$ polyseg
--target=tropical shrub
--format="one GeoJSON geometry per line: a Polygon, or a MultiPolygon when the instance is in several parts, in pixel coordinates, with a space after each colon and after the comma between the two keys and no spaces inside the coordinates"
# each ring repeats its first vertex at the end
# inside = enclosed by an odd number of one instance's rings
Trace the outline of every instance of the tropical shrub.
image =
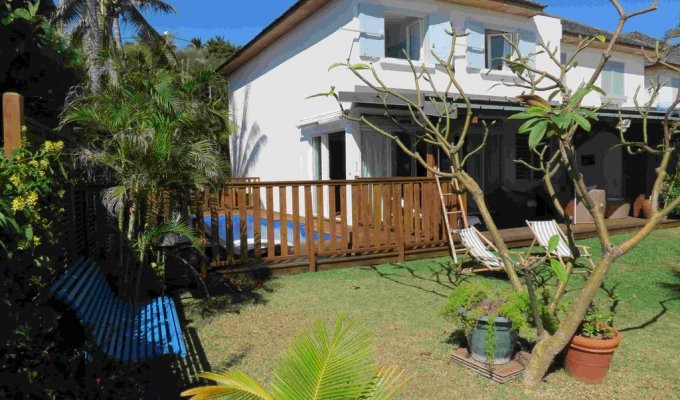
{"type": "Polygon", "coordinates": [[[459,328],[463,330],[466,336],[469,336],[481,317],[504,317],[512,322],[512,330],[517,332],[525,330],[530,327],[530,307],[527,291],[520,292],[488,287],[480,283],[472,283],[464,282],[454,289],[449,296],[441,311],[442,314],[459,328]]]}
{"type": "Polygon", "coordinates": [[[371,336],[366,328],[340,314],[331,333],[328,329],[326,322],[317,322],[313,330],[301,334],[292,345],[289,352],[279,363],[276,369],[271,392],[251,377],[241,371],[229,371],[222,373],[201,373],[201,377],[214,381],[219,385],[192,388],[180,394],[195,400],[220,398],[224,399],[279,400],[298,399],[313,400],[336,399],[392,399],[409,381],[403,378],[403,371],[396,367],[378,368],[375,363],[371,336]]]}
{"type": "MultiPolygon", "coordinates": [[[[57,203],[50,201],[59,176],[65,176],[60,158],[63,147],[63,142],[56,142],[46,141],[38,150],[32,151],[28,149],[25,143],[8,157],[0,156],[0,254],[10,260],[15,258],[19,253],[30,251],[36,248],[44,241],[50,242],[53,238],[53,233],[50,228],[52,219],[48,219],[46,215],[64,211],[55,207],[57,203]]],[[[63,197],[64,192],[62,188],[56,192],[58,198],[63,197]]],[[[35,262],[42,262],[39,258],[35,262]]]]}
{"type": "MultiPolygon", "coordinates": [[[[675,170],[667,176],[662,190],[662,200],[664,205],[668,204],[676,198],[680,197],[680,163],[678,163],[675,170]]],[[[676,218],[680,217],[680,207],[676,207],[669,215],[676,218]]]]}
{"type": "MultiPolygon", "coordinates": [[[[59,258],[63,250],[60,245],[60,233],[63,229],[61,198],[64,194],[64,172],[61,165],[63,142],[47,142],[32,151],[25,142],[9,156],[0,155],[0,314],[3,320],[0,326],[0,375],[3,383],[0,387],[0,398],[63,398],[67,398],[66,393],[74,393],[79,386],[72,381],[73,377],[62,371],[75,371],[80,360],[73,346],[67,345],[60,326],[63,316],[50,304],[48,287],[59,270],[59,258]]],[[[77,336],[68,331],[69,340],[77,340],[77,336]]]]}
{"type": "Polygon", "coordinates": [[[73,100],[62,115],[62,124],[73,124],[81,129],[84,146],[78,151],[80,166],[96,174],[109,175],[111,185],[103,194],[103,202],[113,216],[117,217],[120,236],[119,264],[121,275],[127,278],[130,267],[127,254],[134,251],[137,289],[141,280],[142,267],[151,266],[161,279],[164,275],[164,261],[153,248],[169,235],[183,235],[200,249],[200,243],[188,223],[191,206],[195,201],[195,193],[223,184],[227,178],[226,156],[220,146],[229,128],[225,103],[220,98],[218,88],[223,82],[214,74],[206,72],[193,74],[150,64],[145,52],[137,52],[125,61],[130,69],[115,85],[109,84],[105,91],[87,94],[73,100]]]}

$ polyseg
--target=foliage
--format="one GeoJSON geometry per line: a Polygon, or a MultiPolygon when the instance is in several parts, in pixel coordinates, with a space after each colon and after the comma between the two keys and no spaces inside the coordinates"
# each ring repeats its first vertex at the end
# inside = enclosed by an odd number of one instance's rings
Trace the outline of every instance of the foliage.
{"type": "MultiPolygon", "coordinates": [[[[28,143],[24,142],[9,156],[0,155],[0,314],[4,318],[0,328],[0,374],[4,383],[0,386],[0,398],[11,398],[19,393],[24,398],[41,398],[62,397],[65,391],[73,393],[76,389],[70,389],[72,376],[66,375],[62,371],[75,371],[78,362],[77,355],[67,344],[60,328],[62,317],[49,303],[50,296],[48,286],[59,269],[59,259],[64,249],[60,241],[64,222],[61,218],[64,211],[62,207],[64,172],[62,168],[62,142],[47,142],[36,149],[30,149],[28,143]]],[[[70,341],[78,336],[69,332],[70,341]]]]}
{"type": "MultiPolygon", "coordinates": [[[[530,106],[523,111],[510,116],[509,119],[527,120],[518,128],[518,134],[529,134],[529,146],[532,150],[537,147],[544,138],[558,137],[564,138],[575,123],[586,132],[590,132],[592,126],[589,120],[598,120],[597,114],[588,108],[579,107],[580,103],[587,94],[593,91],[604,94],[602,90],[594,86],[590,85],[578,89],[570,99],[559,107],[553,107],[547,101],[536,95],[522,95],[517,98],[530,106]]],[[[559,91],[554,93],[559,95],[559,91]]]]}
{"type": "MultiPolygon", "coordinates": [[[[662,200],[664,205],[668,204],[676,198],[680,197],[680,163],[677,162],[675,171],[672,172],[667,175],[662,190],[662,200]]],[[[676,218],[680,217],[680,207],[677,207],[671,212],[670,216],[676,218]]]]}
{"type": "Polygon", "coordinates": [[[108,0],[75,0],[60,2],[54,17],[70,35],[71,43],[81,47],[86,57],[90,89],[95,92],[105,88],[101,85],[108,80],[116,83],[119,71],[112,67],[114,62],[119,60],[122,49],[122,41],[120,25],[120,20],[124,21],[133,28],[144,42],[158,47],[167,46],[165,39],[150,25],[144,16],[144,12],[174,13],[174,7],[160,0],[143,0],[139,1],[129,0],[112,1],[108,0]]]}
{"type": "Polygon", "coordinates": [[[447,301],[441,311],[444,316],[465,332],[466,336],[470,335],[481,317],[504,317],[512,322],[512,330],[518,332],[530,326],[530,316],[529,301],[527,292],[518,292],[489,287],[479,283],[471,283],[463,282],[449,294],[447,301]]]}
{"type": "Polygon", "coordinates": [[[67,39],[57,30],[45,16],[38,14],[40,6],[39,0],[34,3],[28,2],[26,8],[17,7],[13,9],[8,9],[8,14],[1,19],[2,24],[7,26],[22,20],[27,22],[31,25],[36,39],[45,43],[59,53],[65,55],[71,67],[78,67],[82,66],[82,57],[79,51],[70,46],[67,39]]]}
{"type": "Polygon", "coordinates": [[[288,353],[277,366],[271,392],[269,392],[257,381],[240,371],[229,371],[222,373],[201,373],[201,377],[217,382],[220,385],[200,387],[187,390],[181,394],[196,400],[216,398],[231,399],[254,399],[273,400],[298,399],[302,400],[347,399],[391,399],[405,386],[409,379],[402,379],[403,372],[396,367],[378,368],[373,361],[374,355],[371,336],[364,327],[339,315],[331,334],[325,322],[317,322],[314,331],[304,332],[295,340],[288,353]]]}
{"type": "MultiPolygon", "coordinates": [[[[199,242],[187,224],[178,222],[177,217],[187,220],[194,193],[221,184],[226,178],[227,171],[226,158],[220,146],[226,139],[229,127],[226,106],[226,86],[217,74],[207,71],[192,73],[157,66],[142,47],[130,52],[123,61],[129,70],[116,85],[108,84],[106,91],[87,94],[75,99],[66,109],[62,116],[62,125],[71,124],[81,127],[84,146],[79,152],[80,164],[94,173],[104,171],[112,177],[113,185],[104,192],[104,203],[113,215],[117,216],[121,243],[128,243],[130,250],[135,249],[140,275],[142,266],[151,265],[159,275],[163,273],[163,261],[149,252],[163,235],[174,233],[185,236],[198,246],[199,242]]],[[[119,262],[121,269],[128,266],[121,249],[119,262]]]]}
{"type": "MultiPolygon", "coordinates": [[[[44,241],[51,242],[53,237],[50,227],[52,221],[45,216],[60,211],[54,208],[56,204],[43,200],[50,197],[59,177],[65,175],[60,159],[64,143],[46,141],[37,151],[28,150],[25,142],[8,157],[0,156],[0,256],[12,260],[18,252],[23,252],[36,248],[44,241]]],[[[57,196],[63,196],[64,191],[60,190],[57,196]]]]}
{"type": "Polygon", "coordinates": [[[177,60],[180,65],[188,70],[199,70],[204,69],[215,70],[236,53],[240,48],[240,46],[235,45],[219,36],[210,39],[204,44],[199,38],[193,38],[190,45],[176,51],[177,60]]]}
{"type": "Polygon", "coordinates": [[[612,328],[612,324],[613,318],[611,314],[603,312],[592,306],[591,308],[585,316],[580,329],[580,334],[586,337],[598,339],[610,339],[615,337],[615,334],[612,328]]]}

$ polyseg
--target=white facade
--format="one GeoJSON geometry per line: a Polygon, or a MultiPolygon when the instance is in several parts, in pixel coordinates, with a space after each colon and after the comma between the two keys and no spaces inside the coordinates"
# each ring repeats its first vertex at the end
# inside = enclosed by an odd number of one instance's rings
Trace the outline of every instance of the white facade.
{"type": "MultiPolygon", "coordinates": [[[[574,52],[573,45],[562,45],[562,27],[560,19],[542,15],[529,18],[434,1],[380,0],[335,0],[308,18],[230,75],[232,117],[239,125],[242,143],[256,142],[258,134],[266,139],[258,150],[242,145],[240,158],[249,161],[239,173],[244,176],[259,177],[263,180],[310,180],[315,178],[314,137],[320,137],[321,149],[320,159],[322,180],[331,178],[331,141],[328,134],[343,133],[345,146],[344,177],[348,179],[366,175],[366,166],[362,156],[362,135],[377,135],[355,124],[339,119],[339,107],[334,99],[321,97],[306,99],[313,94],[327,91],[333,85],[336,92],[352,92],[366,86],[347,70],[340,68],[328,71],[331,64],[348,60],[353,63],[372,63],[386,84],[396,89],[416,89],[406,60],[386,57],[363,56],[371,46],[376,46],[375,37],[386,32],[361,32],[369,25],[380,27],[380,15],[404,15],[411,21],[421,21],[420,32],[417,24],[412,26],[409,34],[422,36],[419,58],[432,75],[436,87],[443,90],[448,82],[447,73],[432,62],[431,49],[441,45],[441,26],[452,23],[456,31],[507,32],[518,35],[522,49],[536,49],[535,42],[542,41],[557,49],[557,54],[574,52]]],[[[478,38],[472,35],[460,38],[456,46],[455,62],[457,77],[469,95],[511,98],[524,90],[502,85],[515,78],[510,71],[473,67],[478,38]]],[[[613,60],[624,64],[624,90],[622,95],[604,99],[597,93],[590,94],[584,104],[596,107],[606,101],[626,107],[633,106],[634,91],[640,86],[640,96],[646,96],[644,61],[642,57],[624,53],[615,53],[613,60]]],[[[568,77],[569,85],[576,86],[589,76],[599,59],[600,51],[587,49],[579,58],[579,65],[568,77]]],[[[505,186],[518,184],[512,157],[504,157],[509,160],[501,169],[503,176],[488,179],[499,179],[505,186]]],[[[557,75],[559,69],[546,54],[538,54],[534,62],[540,68],[557,75]]],[[[498,140],[506,155],[514,155],[514,135],[505,135],[500,130],[498,140]]],[[[384,162],[393,165],[395,161],[392,148],[384,148],[384,162]]],[[[504,130],[512,130],[516,125],[507,121],[504,130]]]]}
{"type": "Polygon", "coordinates": [[[663,109],[667,108],[674,102],[678,95],[678,91],[680,87],[680,73],[666,68],[655,68],[648,71],[646,75],[646,85],[649,89],[653,85],[662,85],[657,98],[653,105],[663,109]]]}

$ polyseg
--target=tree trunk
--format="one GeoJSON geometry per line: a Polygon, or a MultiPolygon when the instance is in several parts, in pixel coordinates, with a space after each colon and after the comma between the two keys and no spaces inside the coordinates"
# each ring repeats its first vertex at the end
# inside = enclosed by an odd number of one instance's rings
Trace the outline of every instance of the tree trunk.
{"type": "Polygon", "coordinates": [[[602,258],[592,273],[571,309],[554,334],[544,339],[539,341],[532,351],[531,359],[525,371],[524,378],[524,386],[533,387],[539,384],[547,372],[555,357],[565,348],[576,332],[598,290],[606,277],[612,263],[621,255],[614,252],[607,252],[602,258]]]}
{"type": "Polygon", "coordinates": [[[121,52],[122,52],[123,47],[122,38],[122,34],[120,28],[119,18],[117,15],[113,20],[113,24],[112,26],[114,42],[117,50],[121,52]]]}
{"type": "Polygon", "coordinates": [[[509,257],[509,251],[502,238],[499,230],[489,211],[485,201],[484,193],[472,177],[463,171],[458,174],[459,178],[472,197],[480,212],[482,218],[498,250],[499,254],[503,260],[505,270],[515,290],[520,291],[524,289],[514,268],[514,264],[509,257]]]}

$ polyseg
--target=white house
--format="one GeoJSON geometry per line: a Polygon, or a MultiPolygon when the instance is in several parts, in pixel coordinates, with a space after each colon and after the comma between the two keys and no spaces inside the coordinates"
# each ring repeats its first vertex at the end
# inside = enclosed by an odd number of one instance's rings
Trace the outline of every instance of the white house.
{"type": "MultiPolygon", "coordinates": [[[[326,91],[333,85],[344,105],[357,114],[379,115],[381,103],[370,90],[348,71],[341,69],[327,70],[331,64],[341,61],[372,63],[386,84],[407,94],[416,89],[408,65],[401,54],[404,49],[412,59],[424,63],[438,89],[449,81],[445,71],[436,65],[434,54],[446,56],[452,38],[443,31],[451,26],[468,34],[456,43],[455,65],[458,78],[471,98],[478,118],[496,121],[484,151],[474,156],[468,168],[487,192],[492,205],[508,205],[508,198],[540,215],[548,207],[532,171],[513,162],[517,158],[530,159],[525,137],[516,135],[517,124],[506,117],[521,108],[505,99],[520,94],[523,90],[501,84],[513,80],[513,74],[495,59],[507,53],[505,37],[512,34],[524,54],[535,52],[538,41],[557,47],[563,61],[573,54],[579,35],[589,36],[609,33],[544,13],[545,5],[526,0],[300,0],[224,64],[220,70],[229,77],[233,117],[240,128],[231,145],[234,176],[257,177],[267,181],[349,179],[364,177],[421,176],[426,172],[387,140],[364,126],[341,119],[337,103],[331,98],[306,99],[310,95],[326,91]]],[[[678,92],[678,78],[669,71],[646,63],[641,48],[651,46],[650,41],[633,36],[623,36],[598,83],[609,95],[605,97],[593,92],[584,100],[587,107],[608,104],[596,129],[580,146],[581,162],[589,181],[607,192],[612,199],[631,199],[648,190],[651,164],[634,162],[620,149],[611,149],[616,140],[619,110],[631,123],[630,133],[640,128],[634,110],[636,90],[640,105],[648,102],[647,88],[654,79],[662,78],[666,85],[657,101],[662,105],[670,102],[678,92]]],[[[588,77],[599,60],[600,50],[595,47],[580,54],[578,67],[567,77],[569,84],[576,86],[588,77]]],[[[559,70],[546,53],[534,56],[536,65],[550,72],[559,70]]],[[[471,131],[470,146],[480,143],[483,137],[480,123],[471,131]]],[[[414,142],[413,147],[427,155],[432,162],[437,162],[437,154],[414,142]]],[[[566,202],[572,195],[565,179],[559,187],[566,202]]],[[[385,127],[409,140],[408,134],[384,121],[385,127]]]]}

